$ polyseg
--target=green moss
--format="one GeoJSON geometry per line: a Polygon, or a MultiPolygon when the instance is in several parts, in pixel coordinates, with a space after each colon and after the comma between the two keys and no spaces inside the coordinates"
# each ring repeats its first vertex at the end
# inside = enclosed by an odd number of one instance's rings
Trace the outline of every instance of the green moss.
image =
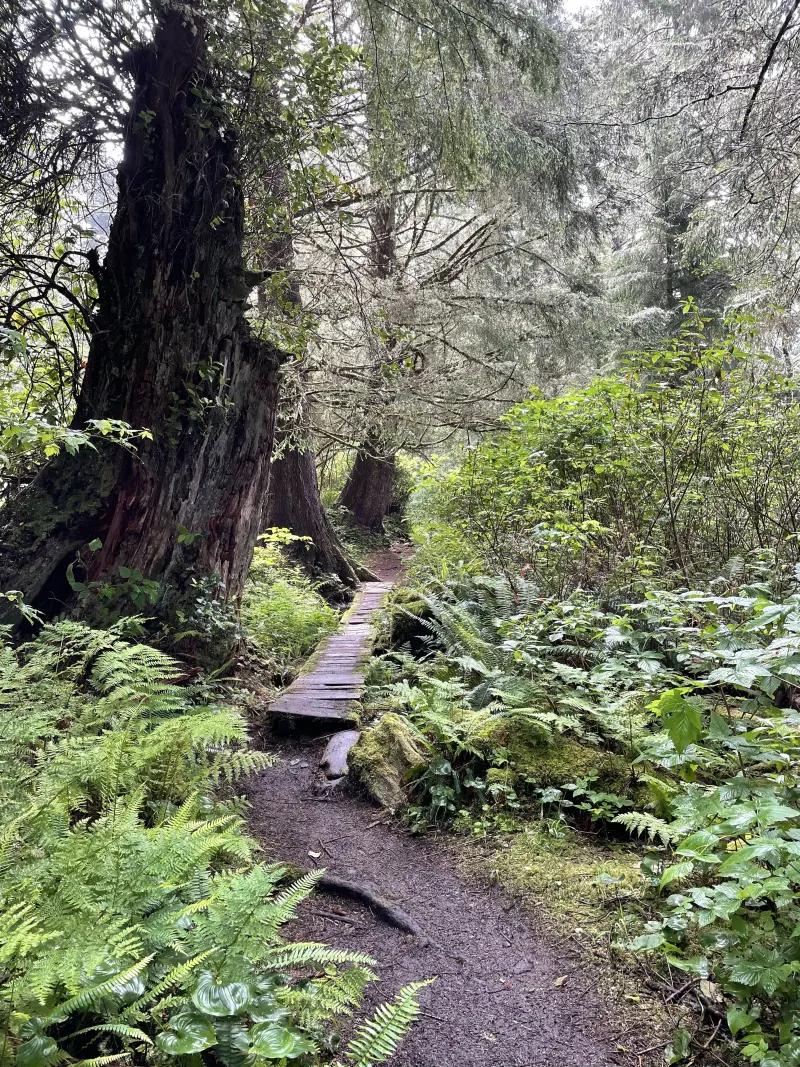
{"type": "Polygon", "coordinates": [[[349,761],[352,772],[376,801],[387,809],[396,810],[406,806],[404,784],[409,772],[424,762],[424,756],[407,722],[398,714],[389,712],[364,732],[357,745],[351,750],[349,761]]]}
{"type": "Polygon", "coordinates": [[[507,786],[513,786],[518,778],[518,774],[509,765],[501,767],[492,767],[488,769],[485,775],[485,780],[488,787],[497,784],[507,786]]]}
{"type": "Polygon", "coordinates": [[[607,934],[616,919],[603,913],[605,905],[618,894],[641,890],[640,857],[635,849],[624,846],[605,846],[591,843],[569,829],[560,837],[551,836],[542,826],[533,826],[511,836],[491,855],[490,866],[494,879],[532,906],[546,904],[548,913],[561,926],[580,926],[594,935],[607,934]]]}
{"type": "Polygon", "coordinates": [[[421,598],[417,590],[406,587],[399,587],[391,594],[380,614],[375,647],[380,651],[387,651],[400,648],[407,644],[420,645],[420,639],[429,632],[422,621],[431,617],[431,611],[425,600],[421,598]]]}
{"type": "Polygon", "coordinates": [[[539,787],[556,786],[596,773],[600,782],[625,790],[630,778],[630,766],[623,756],[586,744],[563,734],[546,741],[543,729],[538,723],[512,716],[502,715],[491,718],[475,735],[475,742],[490,756],[493,751],[503,750],[514,772],[521,776],[533,779],[539,787]]]}

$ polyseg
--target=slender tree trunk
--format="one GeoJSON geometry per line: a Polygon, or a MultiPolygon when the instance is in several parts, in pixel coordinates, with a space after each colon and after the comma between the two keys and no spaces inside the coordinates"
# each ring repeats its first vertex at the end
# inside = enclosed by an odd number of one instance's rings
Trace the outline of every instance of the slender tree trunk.
{"type": "Polygon", "coordinates": [[[272,465],[271,479],[264,526],[288,528],[297,536],[311,539],[306,542],[295,543],[293,550],[294,557],[316,577],[339,579],[324,585],[324,592],[333,596],[358,585],[359,577],[364,577],[349,560],[338,536],[321,502],[314,451],[309,444],[295,448],[288,448],[272,465]]]}
{"type": "Polygon", "coordinates": [[[163,11],[151,47],[132,56],[135,91],[118,178],[119,194],[105,261],[99,273],[99,308],[74,425],[83,428],[90,419],[119,419],[153,434],[132,453],[115,446],[59,455],[1,516],[0,589],[20,588],[29,602],[44,606],[70,592],[63,575],[78,550],[87,564],[87,580],[114,580],[123,566],[159,582],[163,607],[192,574],[217,574],[227,595],[238,596],[252,557],[267,490],[276,411],[279,352],[252,336],[244,315],[248,294],[242,257],[243,211],[234,137],[207,69],[204,27],[196,8],[178,4],[163,11]],[[93,554],[86,545],[97,537],[103,547],[93,554]]]}

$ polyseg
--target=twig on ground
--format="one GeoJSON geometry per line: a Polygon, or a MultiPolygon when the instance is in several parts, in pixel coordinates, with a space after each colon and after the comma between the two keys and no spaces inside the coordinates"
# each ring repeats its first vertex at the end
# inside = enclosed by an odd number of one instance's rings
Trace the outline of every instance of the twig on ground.
{"type": "Polygon", "coordinates": [[[647,1054],[658,1050],[665,1047],[669,1044],[671,1039],[667,1039],[642,1050],[634,1050],[634,1054],[640,1057],[647,1054]]]}
{"type": "Polygon", "coordinates": [[[708,1051],[711,1045],[715,1040],[722,1025],[722,1019],[719,1018],[713,1031],[707,1042],[700,1047],[702,1051],[708,1051]]]}
{"type": "Polygon", "coordinates": [[[360,926],[359,922],[351,917],[321,910],[308,909],[309,914],[331,920],[354,926],[360,926]]]}
{"type": "Polygon", "coordinates": [[[665,998],[665,1003],[669,1003],[676,1002],[700,980],[696,977],[692,977],[679,987],[673,990],[665,998]]]}

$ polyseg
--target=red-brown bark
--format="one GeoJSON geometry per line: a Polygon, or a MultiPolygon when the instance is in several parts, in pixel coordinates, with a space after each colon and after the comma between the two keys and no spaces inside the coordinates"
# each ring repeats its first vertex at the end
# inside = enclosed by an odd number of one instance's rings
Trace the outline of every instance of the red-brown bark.
{"type": "Polygon", "coordinates": [[[119,193],[106,258],[100,273],[98,312],[74,426],[99,418],[120,419],[152,433],[152,440],[141,441],[135,454],[113,446],[56,457],[6,510],[0,556],[0,589],[21,588],[28,601],[44,607],[65,590],[64,571],[78,550],[89,563],[88,578],[114,578],[123,565],[161,583],[162,598],[197,573],[218,575],[227,595],[238,596],[250,563],[267,493],[281,354],[252,335],[244,313],[248,294],[242,257],[244,210],[237,169],[235,138],[208,72],[202,18],[186,4],[166,9],[156,29],[152,47],[131,57],[135,90],[118,178],[119,193]],[[84,548],[96,537],[104,544],[94,556],[84,548]],[[188,544],[180,528],[200,537],[188,544]]]}

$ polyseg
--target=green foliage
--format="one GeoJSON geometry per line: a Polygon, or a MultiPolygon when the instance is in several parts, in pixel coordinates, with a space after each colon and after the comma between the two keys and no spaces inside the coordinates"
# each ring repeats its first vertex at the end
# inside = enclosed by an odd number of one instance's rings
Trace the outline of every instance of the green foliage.
{"type": "MultiPolygon", "coordinates": [[[[411,785],[418,793],[411,815],[421,826],[451,820],[474,834],[510,830],[537,816],[555,837],[563,836],[569,822],[634,835],[648,844],[643,866],[651,917],[625,945],[627,949],[664,955],[672,968],[712,981],[725,999],[731,1029],[747,1062],[786,1067],[796,1063],[800,1026],[797,974],[800,970],[800,872],[800,809],[798,692],[800,688],[800,575],[754,566],[750,583],[737,585],[747,568],[738,561],[706,591],[650,591],[643,601],[611,607],[582,592],[564,600],[538,595],[531,582],[481,579],[454,583],[427,597],[431,643],[427,659],[416,663],[400,650],[382,658],[390,680],[377,678],[380,696],[401,706],[427,746],[428,764],[411,785]],[[602,765],[614,751],[630,772],[620,779],[603,778],[602,765]],[[557,779],[548,778],[553,757],[566,754],[557,779]],[[596,769],[582,763],[588,750],[596,769]]],[[[687,1040],[678,1035],[672,1047],[676,1057],[687,1040]]]]}
{"type": "Polygon", "coordinates": [[[586,389],[547,401],[536,392],[504,416],[508,428],[466,454],[461,468],[439,475],[427,489],[428,512],[419,523],[419,540],[442,539],[445,526],[465,565],[504,573],[509,580],[521,573],[560,597],[577,588],[592,588],[618,599],[653,584],[684,584],[713,577],[736,555],[767,551],[792,564],[797,558],[796,527],[791,503],[800,460],[800,411],[794,385],[753,349],[756,340],[750,319],[737,318],[721,338],[706,333],[706,321],[688,300],[686,328],[667,348],[630,356],[618,377],[599,379],[586,389]]]}
{"type": "Polygon", "coordinates": [[[319,642],[321,638],[334,629],[337,621],[336,613],[325,601],[300,567],[287,561],[280,547],[289,531],[276,531],[262,536],[256,548],[242,603],[241,622],[246,633],[266,655],[273,659],[278,667],[284,667],[306,656],[319,642]]]}
{"type": "MultiPolygon", "coordinates": [[[[4,1033],[2,1063],[44,1067],[66,1062],[101,1063],[136,1060],[167,1064],[175,1055],[225,1067],[264,1062],[318,1064],[332,1041],[331,1022],[336,1014],[352,1012],[372,975],[368,956],[309,943],[286,943],[280,931],[315,886],[314,872],[287,885],[282,867],[254,863],[255,844],[244,831],[241,802],[230,791],[231,783],[270,762],[270,756],[247,749],[245,725],[237,709],[219,703],[209,688],[177,685],[180,666],[161,652],[124,639],[134,622],[128,620],[105,632],[70,622],[44,626],[36,639],[19,649],[0,647],[0,801],[0,1012],[4,1033]]],[[[413,988],[396,1007],[383,1012],[384,1038],[359,1056],[356,1048],[347,1062],[367,1066],[396,1044],[415,1015],[413,988]]]]}
{"type": "Polygon", "coordinates": [[[546,803],[585,814],[592,820],[608,820],[630,802],[626,795],[635,777],[630,765],[652,716],[640,688],[642,681],[652,691],[652,660],[641,639],[616,640],[620,620],[600,610],[590,598],[576,596],[566,603],[541,597],[533,584],[520,578],[512,587],[503,579],[478,579],[441,585],[424,597],[426,612],[418,624],[427,631],[431,654],[420,664],[401,651],[388,652],[380,661],[385,670],[371,672],[373,700],[401,708],[432,755],[427,767],[414,779],[412,817],[423,824],[450,820],[466,809],[515,809],[521,795],[536,796],[554,786],[566,787],[549,794],[546,803]]]}
{"type": "Polygon", "coordinates": [[[373,1018],[364,1023],[348,1046],[346,1056],[348,1062],[357,1063],[366,1067],[385,1062],[389,1059],[398,1046],[402,1037],[407,1031],[419,1013],[418,992],[433,981],[429,980],[410,984],[401,990],[392,1004],[379,1006],[373,1018]]]}

